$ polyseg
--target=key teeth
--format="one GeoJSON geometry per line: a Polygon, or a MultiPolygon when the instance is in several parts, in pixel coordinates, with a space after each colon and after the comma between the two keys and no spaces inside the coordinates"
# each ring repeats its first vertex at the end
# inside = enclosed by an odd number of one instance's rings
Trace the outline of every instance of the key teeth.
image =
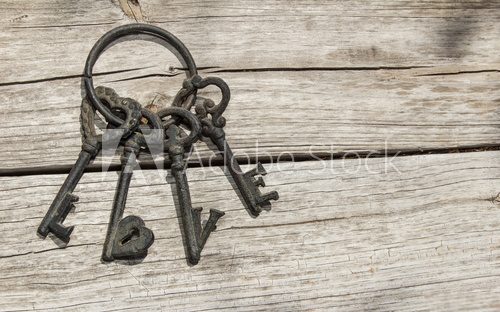
{"type": "MultiPolygon", "coordinates": [[[[68,203],[67,201],[68,209],[68,213],[74,212],[76,209],[75,203],[79,201],[79,200],[78,196],[72,195],[73,194],[68,194],[68,203]]],[[[64,218],[65,220],[65,217],[64,218]]]]}
{"type": "Polygon", "coordinates": [[[49,231],[56,237],[65,243],[69,243],[70,239],[70,237],[74,229],[74,226],[65,227],[65,226],[61,224],[57,224],[53,226],[51,226],[49,231]]]}
{"type": "Polygon", "coordinates": [[[262,163],[258,162],[257,165],[257,171],[260,175],[264,176],[268,173],[267,172],[263,166],[262,163]]]}
{"type": "Polygon", "coordinates": [[[79,197],[76,195],[71,194],[73,193],[68,193],[69,201],[72,203],[77,202],[79,201],[79,197]]]}
{"type": "Polygon", "coordinates": [[[65,234],[65,238],[62,240],[66,242],[66,243],[69,242],[70,238],[71,235],[74,229],[74,226],[70,226],[66,228],[65,234]]]}
{"type": "Polygon", "coordinates": [[[212,228],[211,232],[216,230],[217,229],[217,225],[216,225],[219,219],[225,215],[225,213],[219,210],[215,209],[210,209],[210,212],[209,217],[207,221],[207,224],[211,223],[213,228],[212,228]]]}
{"type": "Polygon", "coordinates": [[[267,172],[263,166],[262,163],[258,162],[256,168],[250,170],[243,175],[250,177],[258,175],[266,176],[267,172]]]}
{"type": "Polygon", "coordinates": [[[197,255],[192,254],[190,258],[190,263],[194,265],[198,263],[201,251],[202,251],[205,245],[207,240],[212,232],[216,230],[216,224],[221,217],[225,215],[225,213],[216,209],[210,209],[209,217],[205,225],[202,230],[201,235],[199,240],[197,240],[198,244],[199,251],[197,255]]]}
{"type": "Polygon", "coordinates": [[[224,213],[226,212],[219,211],[221,210],[214,209],[210,209],[210,214],[209,218],[215,218],[213,219],[217,220],[226,214],[224,213]]]}
{"type": "Polygon", "coordinates": [[[258,217],[262,211],[262,208],[259,203],[257,203],[251,207],[249,207],[249,211],[252,216],[254,217],[258,217]]]}
{"type": "Polygon", "coordinates": [[[271,200],[273,200],[275,201],[279,199],[279,195],[277,191],[273,191],[268,193],[267,193],[260,196],[259,204],[267,203],[271,200]]]}
{"type": "Polygon", "coordinates": [[[258,179],[254,179],[254,181],[253,181],[255,186],[258,186],[265,187],[265,182],[263,178],[261,177],[256,178],[258,179]]]}

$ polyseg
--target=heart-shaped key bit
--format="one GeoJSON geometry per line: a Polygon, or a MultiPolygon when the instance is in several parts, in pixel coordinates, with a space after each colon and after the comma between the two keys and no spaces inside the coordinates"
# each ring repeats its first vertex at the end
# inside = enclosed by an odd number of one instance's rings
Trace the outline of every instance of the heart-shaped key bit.
{"type": "Polygon", "coordinates": [[[112,254],[114,259],[134,259],[146,257],[148,249],[153,243],[154,239],[154,235],[152,231],[146,227],[144,221],[139,217],[131,215],[126,217],[119,222],[113,245],[112,254]]]}

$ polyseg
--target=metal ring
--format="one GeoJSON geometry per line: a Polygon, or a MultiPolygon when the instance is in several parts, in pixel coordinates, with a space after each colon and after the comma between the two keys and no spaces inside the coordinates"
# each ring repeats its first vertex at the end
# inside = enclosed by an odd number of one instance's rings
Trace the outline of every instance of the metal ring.
{"type": "Polygon", "coordinates": [[[132,35],[138,35],[142,34],[161,39],[173,47],[182,59],[178,59],[186,65],[190,77],[197,75],[197,69],[193,58],[189,51],[179,39],[169,32],[158,27],[147,24],[130,24],[115,28],[103,35],[95,44],[91,50],[86,61],[84,72],[84,84],[87,97],[94,106],[105,118],[111,124],[118,126],[122,124],[123,120],[114,114],[101,102],[96,93],[93,84],[92,71],[95,64],[101,54],[116,41],[121,38],[132,35]]]}
{"type": "Polygon", "coordinates": [[[145,108],[142,108],[141,111],[142,116],[148,121],[148,125],[142,125],[139,127],[140,131],[134,134],[135,138],[135,143],[142,148],[146,148],[148,143],[156,144],[160,144],[163,139],[163,133],[155,130],[163,130],[162,122],[158,115],[152,112],[145,108]],[[149,140],[146,139],[146,136],[148,136],[149,140]],[[151,128],[147,127],[150,126],[151,128]]]}
{"type": "Polygon", "coordinates": [[[164,108],[157,112],[158,117],[161,119],[167,116],[179,116],[182,121],[188,121],[183,123],[188,126],[191,133],[186,137],[179,139],[179,145],[186,147],[190,146],[192,144],[197,141],[199,136],[201,132],[201,126],[200,122],[196,117],[196,116],[189,111],[183,108],[179,107],[168,107],[164,108]]]}

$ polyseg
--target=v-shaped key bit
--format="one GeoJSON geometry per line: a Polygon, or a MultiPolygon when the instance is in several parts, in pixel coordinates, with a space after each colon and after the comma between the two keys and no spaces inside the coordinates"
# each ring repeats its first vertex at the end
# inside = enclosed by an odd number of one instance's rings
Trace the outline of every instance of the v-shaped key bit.
{"type": "Polygon", "coordinates": [[[191,132],[188,137],[180,138],[178,125],[172,124],[167,127],[167,136],[168,138],[166,146],[172,163],[171,167],[171,171],[176,183],[176,188],[181,214],[184,236],[187,243],[187,258],[190,264],[195,265],[199,262],[202,251],[211,232],[215,230],[218,219],[222,217],[225,213],[215,209],[211,209],[209,219],[203,228],[201,224],[201,212],[202,208],[193,208],[191,202],[191,197],[188,183],[185,171],[185,162],[184,155],[186,148],[190,146],[194,141],[198,139],[201,129],[200,123],[195,116],[185,109],[177,107],[171,107],[158,112],[161,118],[170,115],[175,115],[182,118],[189,127],[191,132]]]}

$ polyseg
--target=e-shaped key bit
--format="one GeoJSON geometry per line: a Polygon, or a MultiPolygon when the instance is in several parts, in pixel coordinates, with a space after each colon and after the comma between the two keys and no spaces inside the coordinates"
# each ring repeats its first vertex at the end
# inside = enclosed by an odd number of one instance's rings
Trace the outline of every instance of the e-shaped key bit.
{"type": "Polygon", "coordinates": [[[167,139],[165,147],[167,149],[172,162],[171,169],[172,174],[175,180],[178,199],[180,208],[184,234],[187,244],[187,257],[190,264],[195,265],[199,262],[201,253],[210,234],[215,230],[218,219],[222,217],[225,213],[215,209],[211,209],[208,221],[202,229],[201,222],[201,214],[202,208],[192,208],[191,199],[187,178],[185,172],[185,161],[184,156],[185,152],[199,137],[201,128],[200,124],[195,115],[185,109],[177,107],[170,107],[159,111],[158,114],[161,118],[172,115],[181,118],[181,122],[185,123],[189,128],[190,132],[188,136],[183,138],[179,137],[179,130],[178,126],[174,124],[170,124],[167,129],[167,139]]]}
{"type": "Polygon", "coordinates": [[[197,116],[203,127],[202,134],[207,137],[216,145],[218,150],[223,153],[225,166],[231,175],[250,213],[254,216],[258,216],[264,207],[270,208],[270,200],[279,200],[278,192],[272,191],[268,193],[262,194],[259,188],[261,186],[266,186],[262,177],[267,173],[259,161],[256,168],[244,173],[241,169],[234,155],[225,138],[225,133],[223,129],[225,125],[225,119],[222,115],[228,105],[230,98],[230,90],[226,83],[221,79],[216,77],[209,77],[202,79],[200,76],[196,75],[189,79],[185,80],[182,88],[178,93],[173,102],[173,105],[182,106],[187,109],[190,109],[193,101],[186,101],[190,95],[195,95],[197,89],[202,89],[209,85],[215,85],[221,90],[222,96],[220,103],[216,105],[212,100],[201,97],[197,97],[195,108],[197,116]]]}
{"type": "Polygon", "coordinates": [[[224,155],[225,166],[231,175],[244,201],[252,215],[256,217],[260,214],[264,207],[270,207],[270,200],[279,200],[279,195],[277,191],[273,191],[263,194],[260,191],[259,186],[265,187],[265,183],[262,177],[268,173],[266,171],[260,162],[257,162],[257,167],[245,173],[242,170],[225,138],[225,134],[222,128],[218,127],[207,127],[208,130],[207,133],[211,140],[224,155]]]}
{"type": "MultiPolygon", "coordinates": [[[[83,174],[85,169],[88,165],[96,156],[100,150],[102,145],[102,137],[96,134],[94,125],[95,109],[85,97],[82,102],[80,119],[82,136],[82,149],[76,162],[65,180],[42,221],[37,231],[42,237],[46,237],[50,231],[58,238],[64,242],[69,242],[74,226],[65,227],[63,223],[68,214],[74,207],[74,202],[78,201],[78,197],[72,194],[83,174]]],[[[118,97],[113,89],[102,87],[97,87],[96,91],[100,98],[107,103],[111,109],[119,110],[125,112],[126,118],[120,129],[124,136],[128,136],[137,127],[141,115],[140,110],[140,105],[132,99],[118,97]]]]}

